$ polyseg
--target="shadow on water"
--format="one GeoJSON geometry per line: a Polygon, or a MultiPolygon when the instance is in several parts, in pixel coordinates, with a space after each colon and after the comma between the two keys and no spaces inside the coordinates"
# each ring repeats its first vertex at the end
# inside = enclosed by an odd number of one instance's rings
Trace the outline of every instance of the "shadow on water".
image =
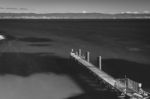
{"type": "Polygon", "coordinates": [[[64,68],[67,63],[67,60],[62,58],[60,58],[56,56],[52,53],[46,53],[48,54],[42,53],[36,54],[20,53],[1,53],[0,56],[0,74],[13,74],[21,76],[28,76],[35,73],[39,73],[44,72],[44,73],[48,72],[52,72],[58,74],[66,73],[67,71],[68,70],[63,70],[63,66],[64,68]]]}
{"type": "Polygon", "coordinates": [[[29,44],[29,46],[38,47],[48,47],[52,45],[50,44],[29,44]]]}
{"type": "Polygon", "coordinates": [[[35,42],[50,42],[54,41],[48,38],[43,38],[31,37],[25,37],[27,38],[23,37],[25,38],[21,38],[17,39],[20,41],[29,42],[33,43],[32,42],[34,43],[35,42]]]}

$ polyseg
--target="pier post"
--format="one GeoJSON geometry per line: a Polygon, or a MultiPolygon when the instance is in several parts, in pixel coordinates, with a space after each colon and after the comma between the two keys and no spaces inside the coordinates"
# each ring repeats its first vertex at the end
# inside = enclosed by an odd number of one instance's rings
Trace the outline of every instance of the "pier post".
{"type": "Polygon", "coordinates": [[[87,62],[90,62],[90,52],[86,52],[86,58],[87,62]]]}
{"type": "Polygon", "coordinates": [[[99,56],[98,59],[98,64],[100,71],[102,68],[101,56],[99,56]]]}
{"type": "Polygon", "coordinates": [[[81,49],[80,50],[79,48],[78,53],[81,58],[81,49]]]}
{"type": "Polygon", "coordinates": [[[71,49],[71,53],[75,52],[74,51],[74,49],[71,49]]]}

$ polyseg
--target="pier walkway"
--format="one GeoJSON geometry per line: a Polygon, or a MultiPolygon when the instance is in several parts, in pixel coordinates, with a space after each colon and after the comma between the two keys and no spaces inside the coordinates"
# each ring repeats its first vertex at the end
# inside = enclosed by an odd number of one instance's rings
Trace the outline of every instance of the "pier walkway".
{"type": "Polygon", "coordinates": [[[96,75],[100,78],[104,80],[105,82],[110,84],[111,86],[115,86],[115,84],[116,80],[112,77],[106,73],[101,70],[98,70],[100,69],[94,66],[94,65],[89,62],[87,62],[87,61],[82,59],[82,58],[77,55],[74,54],[76,53],[71,53],[71,56],[78,60],[81,64],[85,66],[96,75]]]}
{"type": "Polygon", "coordinates": [[[101,55],[99,58],[99,63],[98,61],[99,68],[93,65],[90,61],[90,54],[91,53],[87,52],[86,56],[82,55],[81,50],[80,48],[78,51],[74,52],[73,48],[70,54],[71,57],[83,66],[89,70],[92,74],[97,75],[95,76],[99,78],[98,79],[102,80],[107,86],[111,86],[112,90],[113,88],[115,92],[116,90],[121,93],[122,96],[125,96],[136,99],[145,99],[149,98],[149,93],[143,90],[141,87],[142,86],[141,83],[136,82],[128,78],[120,79],[116,79],[102,70],[101,63],[101,55]]]}

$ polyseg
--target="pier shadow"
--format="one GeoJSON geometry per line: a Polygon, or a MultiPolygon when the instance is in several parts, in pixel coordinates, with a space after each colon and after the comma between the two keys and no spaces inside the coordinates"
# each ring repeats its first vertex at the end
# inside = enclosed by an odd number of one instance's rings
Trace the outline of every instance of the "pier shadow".
{"type": "Polygon", "coordinates": [[[138,63],[130,61],[119,59],[106,59],[102,60],[103,62],[102,67],[104,71],[116,78],[124,78],[126,74],[126,77],[131,78],[131,79],[141,83],[143,83],[143,87],[147,87],[150,88],[149,82],[150,84],[150,78],[148,77],[150,74],[150,64],[146,64],[138,63]]]}

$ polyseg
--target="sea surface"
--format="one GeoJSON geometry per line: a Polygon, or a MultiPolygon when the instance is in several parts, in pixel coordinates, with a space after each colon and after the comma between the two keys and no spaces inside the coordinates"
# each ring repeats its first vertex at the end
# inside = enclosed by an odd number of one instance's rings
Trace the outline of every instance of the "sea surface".
{"type": "Polygon", "coordinates": [[[78,19],[78,20],[61,19],[49,20],[38,20],[16,19],[5,19],[0,21],[0,34],[4,35],[6,39],[0,41],[0,98],[5,99],[101,99],[118,99],[117,94],[111,91],[106,89],[105,85],[101,82],[97,81],[94,77],[85,70],[78,65],[72,62],[69,57],[70,52],[72,48],[76,50],[80,48],[83,55],[86,51],[90,51],[90,60],[93,64],[97,66],[97,58],[99,55],[102,56],[102,69],[109,74],[116,78],[124,78],[125,76],[143,84],[143,88],[147,91],[150,91],[150,43],[150,20],[142,19],[120,19],[82,20],[78,19]]]}

